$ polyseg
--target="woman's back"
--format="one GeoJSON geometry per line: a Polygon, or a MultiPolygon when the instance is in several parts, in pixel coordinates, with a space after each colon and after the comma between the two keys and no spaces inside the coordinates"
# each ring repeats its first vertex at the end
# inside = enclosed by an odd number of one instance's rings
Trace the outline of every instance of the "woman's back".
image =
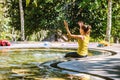
{"type": "Polygon", "coordinates": [[[79,45],[77,53],[82,56],[84,56],[88,55],[88,49],[89,39],[90,39],[89,35],[85,35],[84,38],[84,40],[80,39],[78,39],[78,47],[79,45]]]}

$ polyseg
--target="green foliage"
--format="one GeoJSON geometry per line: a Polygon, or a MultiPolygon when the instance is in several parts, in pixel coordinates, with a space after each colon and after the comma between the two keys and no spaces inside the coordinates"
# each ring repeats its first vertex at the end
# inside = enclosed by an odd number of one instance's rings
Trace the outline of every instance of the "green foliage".
{"type": "Polygon", "coordinates": [[[30,0],[26,0],[26,6],[28,6],[30,2],[30,0]]]}
{"type": "MultiPolygon", "coordinates": [[[[89,24],[92,26],[92,30],[91,37],[94,38],[103,39],[105,36],[107,24],[107,7],[108,9],[107,2],[108,4],[107,0],[23,0],[23,4],[25,19],[25,33],[27,38],[34,34],[36,34],[41,30],[49,30],[49,32],[54,33],[56,33],[58,29],[63,31],[63,33],[66,33],[64,28],[63,21],[63,20],[67,20],[71,29],[72,33],[78,34],[79,33],[77,21],[79,20],[83,21],[87,24],[89,24]]],[[[8,7],[9,17],[11,17],[11,20],[10,25],[16,29],[14,30],[20,30],[20,22],[19,5],[18,0],[7,0],[8,2],[8,7]]],[[[119,30],[120,23],[119,25],[120,15],[119,13],[120,9],[120,1],[116,0],[113,0],[113,20],[112,35],[114,36],[118,36],[120,35],[115,32],[118,32],[120,29],[119,30]]]]}
{"type": "MultiPolygon", "coordinates": [[[[65,10],[65,12],[67,16],[67,18],[70,23],[70,25],[72,29],[76,26],[79,26],[76,24],[78,20],[84,21],[86,24],[90,24],[92,27],[92,32],[91,36],[95,38],[97,37],[102,38],[103,38],[105,34],[105,30],[107,25],[106,26],[107,19],[107,15],[106,17],[107,13],[107,6],[106,8],[107,2],[104,0],[100,1],[96,0],[95,1],[91,0],[84,0],[80,1],[75,1],[71,3],[70,2],[65,10]]],[[[72,31],[75,32],[77,31],[72,31]]]]}
{"type": "MultiPolygon", "coordinates": [[[[9,19],[8,17],[6,17],[7,14],[6,13],[4,13],[6,11],[6,6],[5,6],[4,0],[3,3],[0,3],[0,31],[1,33],[0,33],[0,39],[10,39],[11,37],[10,37],[10,26],[8,25],[9,19]]],[[[1,1],[2,2],[2,1],[1,1]]]]}
{"type": "Polygon", "coordinates": [[[115,37],[119,37],[120,39],[120,32],[119,34],[120,30],[120,21],[119,23],[120,19],[120,1],[113,1],[113,13],[112,17],[113,15],[112,19],[113,23],[112,24],[112,36],[115,37]]]}
{"type": "Polygon", "coordinates": [[[53,0],[45,0],[46,3],[53,3],[53,0]]]}
{"type": "Polygon", "coordinates": [[[26,0],[26,7],[29,6],[30,2],[34,3],[34,4],[37,8],[37,0],[26,0]]]}
{"type": "Polygon", "coordinates": [[[34,3],[37,8],[37,0],[34,0],[34,3]]]}
{"type": "MultiPolygon", "coordinates": [[[[54,1],[54,3],[52,3],[52,0],[45,1],[41,0],[39,0],[37,4],[37,7],[33,5],[33,2],[32,1],[25,3],[27,2],[23,1],[24,12],[26,13],[24,13],[25,17],[25,31],[26,37],[27,37],[33,34],[33,33],[37,33],[38,32],[42,29],[47,30],[48,28],[51,32],[55,32],[57,28],[57,26],[60,26],[61,28],[59,21],[57,20],[60,20],[60,17],[57,16],[60,15],[58,10],[56,10],[57,4],[58,6],[61,4],[58,4],[62,1],[54,1]],[[27,8],[26,6],[27,3],[27,8]]],[[[9,0],[11,4],[7,4],[9,5],[9,11],[8,9],[9,15],[11,18],[11,23],[10,21],[11,26],[15,27],[16,30],[20,30],[20,26],[19,9],[18,4],[19,6],[18,2],[13,1],[11,0],[12,1],[9,0]]]]}

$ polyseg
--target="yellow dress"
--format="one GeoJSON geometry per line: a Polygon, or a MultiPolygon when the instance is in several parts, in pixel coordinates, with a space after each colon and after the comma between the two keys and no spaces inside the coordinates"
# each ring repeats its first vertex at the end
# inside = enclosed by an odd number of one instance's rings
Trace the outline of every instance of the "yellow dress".
{"type": "Polygon", "coordinates": [[[77,52],[80,56],[84,56],[88,55],[88,49],[89,39],[90,39],[89,35],[85,35],[85,39],[84,40],[80,39],[78,39],[78,47],[79,45],[77,52]]]}

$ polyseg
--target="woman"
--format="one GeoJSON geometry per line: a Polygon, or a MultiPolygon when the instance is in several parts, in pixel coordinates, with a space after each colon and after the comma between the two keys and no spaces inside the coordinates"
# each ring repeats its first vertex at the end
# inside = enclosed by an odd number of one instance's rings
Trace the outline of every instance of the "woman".
{"type": "Polygon", "coordinates": [[[68,34],[68,37],[69,35],[72,39],[73,38],[77,39],[78,43],[78,48],[77,52],[71,52],[66,54],[65,57],[69,57],[78,58],[87,57],[88,53],[88,46],[90,37],[90,33],[91,27],[90,25],[86,25],[82,22],[79,21],[78,24],[80,27],[79,32],[80,30],[80,35],[76,35],[72,34],[71,33],[68,26],[68,24],[64,19],[64,23],[66,30],[68,34]]]}

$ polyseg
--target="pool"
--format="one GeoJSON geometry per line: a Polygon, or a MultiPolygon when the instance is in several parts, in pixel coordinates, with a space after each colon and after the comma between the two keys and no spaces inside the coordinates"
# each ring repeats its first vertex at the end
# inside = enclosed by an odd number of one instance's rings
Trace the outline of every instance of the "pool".
{"type": "MultiPolygon", "coordinates": [[[[51,71],[48,70],[50,69],[40,68],[36,65],[38,65],[45,62],[49,61],[62,59],[65,54],[65,53],[70,52],[77,51],[74,49],[50,49],[46,48],[48,49],[1,49],[0,52],[0,80],[45,80],[43,79],[48,80],[67,80],[65,76],[63,78],[63,74],[62,74],[58,72],[58,73],[51,71]],[[57,74],[59,73],[59,75],[57,74]]],[[[90,50],[89,52],[89,56],[97,56],[104,55],[104,57],[107,53],[107,56],[112,54],[109,53],[111,52],[96,50],[90,50]]]]}

